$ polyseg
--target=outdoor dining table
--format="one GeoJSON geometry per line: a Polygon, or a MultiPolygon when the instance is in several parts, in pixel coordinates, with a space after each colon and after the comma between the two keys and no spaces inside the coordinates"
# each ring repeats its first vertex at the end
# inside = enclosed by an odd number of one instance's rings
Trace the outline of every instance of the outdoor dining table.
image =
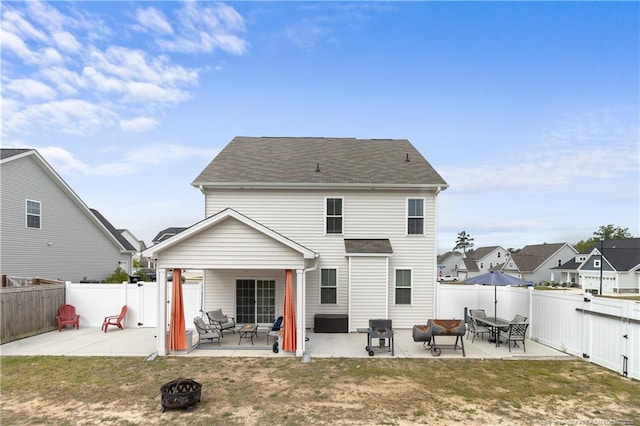
{"type": "Polygon", "coordinates": [[[508,328],[511,322],[503,318],[486,316],[487,317],[474,317],[475,320],[480,323],[489,327],[493,330],[492,333],[495,339],[495,343],[496,347],[500,347],[500,332],[501,328],[508,328]]]}
{"type": "Polygon", "coordinates": [[[253,344],[253,338],[257,336],[258,324],[245,324],[237,330],[240,338],[239,339],[239,344],[241,344],[243,338],[244,339],[250,339],[253,346],[254,342],[253,344]]]}

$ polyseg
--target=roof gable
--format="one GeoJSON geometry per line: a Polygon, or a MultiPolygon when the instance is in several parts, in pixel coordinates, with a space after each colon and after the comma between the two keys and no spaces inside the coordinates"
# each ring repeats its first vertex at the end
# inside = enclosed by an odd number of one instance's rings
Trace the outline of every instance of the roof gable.
{"type": "Polygon", "coordinates": [[[517,266],[517,269],[522,272],[532,272],[539,268],[556,253],[565,246],[569,246],[565,243],[554,243],[548,244],[531,245],[524,246],[520,251],[511,254],[512,259],[517,266]]]}
{"type": "Polygon", "coordinates": [[[317,253],[311,250],[273,230],[261,224],[231,208],[227,208],[195,224],[174,236],[163,241],[143,251],[142,256],[147,257],[156,257],[158,253],[162,252],[199,233],[231,217],[285,245],[301,253],[305,259],[314,259],[318,256],[317,253]]]}
{"type": "Polygon", "coordinates": [[[240,184],[271,185],[311,185],[320,186],[343,185],[431,187],[443,189],[449,186],[408,140],[339,138],[243,137],[235,137],[201,173],[191,185],[197,186],[231,186],[240,184]]]}

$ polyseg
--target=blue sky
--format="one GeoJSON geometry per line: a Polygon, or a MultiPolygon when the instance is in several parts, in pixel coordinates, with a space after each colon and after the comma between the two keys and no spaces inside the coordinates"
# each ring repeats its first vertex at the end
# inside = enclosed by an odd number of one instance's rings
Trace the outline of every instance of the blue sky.
{"type": "Polygon", "coordinates": [[[508,249],[546,242],[574,242],[589,238],[600,225],[613,224],[640,236],[640,123],[640,4],[636,2],[141,2],[2,2],[2,147],[35,147],[89,206],[99,210],[118,228],[127,228],[148,244],[158,231],[169,226],[188,226],[204,217],[203,196],[189,184],[234,136],[312,136],[409,139],[451,186],[439,195],[438,252],[450,251],[460,230],[471,234],[478,246],[500,245],[508,249]]]}

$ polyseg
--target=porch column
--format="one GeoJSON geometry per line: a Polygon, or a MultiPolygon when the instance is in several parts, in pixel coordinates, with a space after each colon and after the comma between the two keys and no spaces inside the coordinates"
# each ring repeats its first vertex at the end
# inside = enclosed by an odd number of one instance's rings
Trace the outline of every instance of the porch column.
{"type": "Polygon", "coordinates": [[[166,276],[166,269],[158,269],[156,281],[157,289],[157,318],[156,349],[158,356],[167,356],[167,338],[166,334],[167,314],[167,299],[166,276]]]}
{"type": "Polygon", "coordinates": [[[306,324],[305,318],[306,314],[305,295],[305,276],[304,269],[296,269],[296,320],[297,333],[296,356],[302,356],[305,350],[306,324]]]}

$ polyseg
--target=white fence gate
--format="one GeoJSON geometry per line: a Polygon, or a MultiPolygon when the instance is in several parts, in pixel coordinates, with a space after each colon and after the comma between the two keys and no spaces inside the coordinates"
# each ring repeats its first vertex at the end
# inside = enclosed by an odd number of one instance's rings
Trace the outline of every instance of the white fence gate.
{"type": "Polygon", "coordinates": [[[463,318],[465,309],[484,309],[488,315],[494,315],[494,309],[498,317],[509,319],[518,314],[527,316],[531,325],[528,331],[529,337],[533,340],[566,353],[578,356],[629,377],[640,379],[640,303],[628,300],[594,297],[590,294],[579,294],[556,291],[542,291],[531,288],[503,287],[494,288],[490,286],[437,284],[437,318],[463,318]]]}
{"type": "MultiPolygon", "coordinates": [[[[80,325],[86,327],[101,327],[105,316],[119,314],[123,305],[128,305],[128,311],[123,324],[127,327],[156,327],[158,318],[157,283],[153,282],[141,282],[134,284],[127,283],[117,284],[94,284],[74,283],[66,282],[66,303],[74,305],[77,313],[81,315],[80,325]]],[[[182,283],[183,289],[183,297],[186,327],[190,329],[194,316],[200,316],[202,307],[202,283],[182,283]]],[[[167,319],[170,319],[170,312],[171,290],[169,286],[167,293],[168,299],[166,306],[168,311],[167,319]]]]}

